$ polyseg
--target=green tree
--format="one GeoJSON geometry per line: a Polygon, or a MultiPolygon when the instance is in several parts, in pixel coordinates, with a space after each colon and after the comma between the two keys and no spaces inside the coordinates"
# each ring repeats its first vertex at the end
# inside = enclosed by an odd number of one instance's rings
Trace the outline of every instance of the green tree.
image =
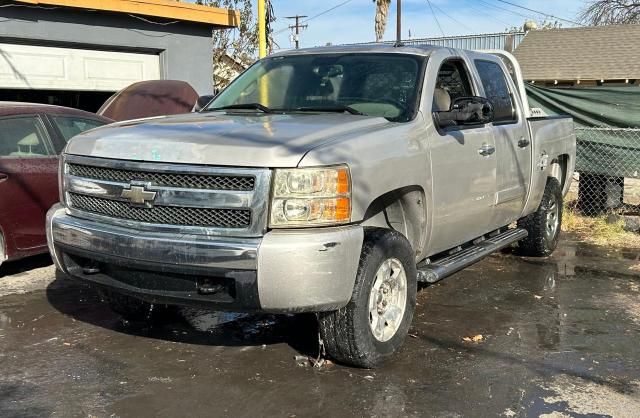
{"type": "Polygon", "coordinates": [[[375,30],[376,42],[381,41],[384,35],[386,28],[390,6],[391,0],[372,0],[376,5],[375,26],[375,30]]]}
{"type": "MultiPolygon", "coordinates": [[[[197,4],[240,11],[240,23],[238,28],[226,30],[214,30],[212,35],[213,39],[213,66],[225,66],[224,59],[226,55],[237,61],[247,65],[255,60],[258,47],[258,34],[257,23],[252,10],[252,0],[197,0],[197,4]]],[[[214,76],[213,84],[216,89],[225,87],[226,79],[222,78],[218,79],[214,76]]]]}

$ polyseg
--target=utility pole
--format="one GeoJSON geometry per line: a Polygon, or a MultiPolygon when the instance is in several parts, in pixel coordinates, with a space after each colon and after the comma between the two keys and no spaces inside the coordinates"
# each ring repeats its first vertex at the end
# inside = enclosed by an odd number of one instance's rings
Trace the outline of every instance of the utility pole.
{"type": "Polygon", "coordinates": [[[267,55],[266,40],[266,19],[265,0],[258,0],[257,10],[258,18],[259,46],[259,58],[263,58],[267,55]]]}
{"type": "Polygon", "coordinates": [[[289,28],[293,30],[294,30],[293,39],[294,37],[295,44],[295,48],[299,50],[299,39],[300,29],[304,29],[308,27],[308,25],[301,25],[299,19],[309,17],[305,15],[296,15],[294,16],[284,17],[287,19],[295,19],[295,25],[290,25],[289,28]]]}
{"type": "Polygon", "coordinates": [[[402,43],[402,39],[401,18],[401,13],[402,9],[401,0],[397,0],[397,13],[396,34],[396,42],[398,46],[402,43]]]}

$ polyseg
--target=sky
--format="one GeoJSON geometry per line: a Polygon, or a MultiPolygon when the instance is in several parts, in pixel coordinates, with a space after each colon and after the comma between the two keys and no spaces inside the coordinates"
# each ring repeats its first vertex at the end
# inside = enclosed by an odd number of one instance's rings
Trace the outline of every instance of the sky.
{"type": "MultiPolygon", "coordinates": [[[[514,7],[496,0],[430,0],[437,20],[434,19],[427,0],[402,0],[403,38],[408,38],[410,30],[412,38],[434,37],[503,32],[507,27],[520,26],[527,20],[557,20],[547,14],[574,21],[586,0],[506,0],[512,3],[545,13],[539,14],[514,7]]],[[[296,14],[309,16],[306,28],[300,36],[300,47],[322,46],[328,43],[338,44],[375,41],[374,28],[375,6],[372,0],[351,0],[344,4],[346,0],[271,0],[277,21],[272,24],[275,34],[275,40],[281,49],[288,49],[294,46],[290,39],[291,31],[286,27],[294,22],[285,18],[296,14]],[[334,6],[339,6],[331,11],[316,17],[334,6]]],[[[396,2],[393,0],[384,40],[395,40],[396,2]]],[[[572,27],[571,23],[561,21],[563,27],[572,27]]]]}

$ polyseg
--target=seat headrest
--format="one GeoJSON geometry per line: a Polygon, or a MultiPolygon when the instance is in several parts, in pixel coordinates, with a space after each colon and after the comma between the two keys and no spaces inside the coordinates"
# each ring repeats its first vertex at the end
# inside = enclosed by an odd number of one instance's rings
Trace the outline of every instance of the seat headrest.
{"type": "Polygon", "coordinates": [[[449,111],[451,104],[451,98],[449,94],[445,89],[441,88],[436,88],[434,92],[432,111],[436,112],[439,111],[449,111]]]}

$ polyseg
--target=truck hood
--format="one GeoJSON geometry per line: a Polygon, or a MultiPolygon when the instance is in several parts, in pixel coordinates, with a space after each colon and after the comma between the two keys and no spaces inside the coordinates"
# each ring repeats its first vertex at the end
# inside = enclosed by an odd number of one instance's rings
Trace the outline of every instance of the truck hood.
{"type": "Polygon", "coordinates": [[[213,112],[144,119],[113,124],[86,132],[73,138],[66,147],[66,153],[94,157],[132,160],[247,167],[295,167],[306,152],[331,140],[353,133],[365,133],[393,124],[382,118],[346,114],[324,113],[271,114],[213,112]]]}

